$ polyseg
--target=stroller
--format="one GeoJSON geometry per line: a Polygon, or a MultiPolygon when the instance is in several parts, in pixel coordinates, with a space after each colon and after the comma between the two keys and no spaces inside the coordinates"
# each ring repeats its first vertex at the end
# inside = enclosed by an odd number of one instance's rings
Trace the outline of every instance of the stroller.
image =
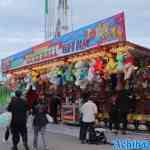
{"type": "Polygon", "coordinates": [[[101,128],[90,128],[88,132],[89,134],[87,142],[90,144],[98,144],[96,145],[101,144],[107,144],[108,143],[107,140],[105,133],[105,129],[101,128]]]}

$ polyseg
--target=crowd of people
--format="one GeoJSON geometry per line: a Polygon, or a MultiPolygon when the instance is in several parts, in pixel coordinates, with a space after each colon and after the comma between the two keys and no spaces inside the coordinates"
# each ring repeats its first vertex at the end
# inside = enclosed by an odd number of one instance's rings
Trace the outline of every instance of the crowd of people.
{"type": "Polygon", "coordinates": [[[40,133],[42,140],[43,144],[43,148],[44,150],[48,150],[48,140],[46,136],[46,126],[49,122],[47,115],[49,115],[49,114],[53,117],[54,123],[57,123],[57,112],[58,108],[56,107],[60,106],[60,97],[56,95],[56,92],[52,94],[48,95],[51,100],[51,103],[50,108],[49,106],[47,98],[45,94],[43,93],[37,93],[37,91],[33,89],[32,85],[24,96],[20,90],[17,90],[13,96],[12,95],[11,100],[7,108],[7,112],[11,112],[12,116],[11,122],[9,126],[8,126],[5,134],[5,138],[7,141],[8,137],[9,131],[11,131],[12,137],[12,141],[13,145],[12,150],[18,150],[18,144],[20,140],[20,135],[22,138],[23,144],[25,148],[25,150],[29,150],[28,141],[27,129],[27,125],[28,115],[32,115],[33,120],[32,118],[33,132],[34,133],[33,140],[33,149],[37,150],[39,145],[38,144],[38,138],[40,133]]]}

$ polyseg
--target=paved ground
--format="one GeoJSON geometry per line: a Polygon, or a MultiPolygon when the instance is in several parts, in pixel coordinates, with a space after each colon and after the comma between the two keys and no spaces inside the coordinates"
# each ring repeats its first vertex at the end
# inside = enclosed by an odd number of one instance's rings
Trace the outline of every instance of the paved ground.
{"type": "MultiPolygon", "coordinates": [[[[139,133],[141,132],[128,131],[126,135],[118,134],[117,136],[108,130],[106,130],[106,133],[105,131],[108,141],[110,142],[115,138],[131,139],[144,140],[150,140],[150,133],[139,133]]],[[[79,129],[79,127],[70,126],[61,124],[57,125],[51,124],[49,124],[47,130],[52,133],[56,133],[60,134],[60,133],[64,135],[69,135],[74,137],[78,137],[79,129]]]]}
{"type": "MultiPolygon", "coordinates": [[[[67,126],[68,125],[58,124],[60,125],[49,124],[47,128],[47,135],[49,143],[49,149],[52,150],[112,150],[112,146],[110,145],[98,145],[80,144],[80,143],[78,139],[79,127],[67,126]]],[[[150,134],[144,134],[132,132],[128,132],[128,134],[127,135],[123,135],[119,134],[117,136],[111,133],[110,131],[106,130],[106,135],[109,142],[110,142],[114,139],[131,139],[146,140],[150,140],[150,134]]],[[[0,128],[0,150],[10,150],[11,148],[11,138],[7,143],[3,143],[2,140],[2,139],[4,132],[4,128],[0,128]]],[[[29,143],[30,147],[32,147],[32,143],[33,133],[31,128],[31,124],[29,124],[29,143]]],[[[19,150],[23,150],[23,148],[21,144],[19,146],[19,150]]],[[[41,150],[42,150],[42,148],[38,149],[41,150]]]]}
{"type": "MultiPolygon", "coordinates": [[[[80,144],[80,143],[76,137],[64,135],[62,134],[53,134],[50,132],[47,133],[49,144],[49,149],[52,150],[112,150],[112,149],[110,145],[96,145],[80,144]]],[[[1,136],[0,143],[0,150],[10,150],[11,148],[11,139],[8,139],[10,140],[6,143],[3,143],[2,140],[3,130],[1,127],[0,132],[1,136]]],[[[30,147],[32,147],[32,131],[30,131],[29,134],[29,139],[30,147]]],[[[18,150],[22,150],[24,149],[20,143],[18,150]]],[[[39,150],[42,150],[42,148],[39,148],[39,150]]]]}

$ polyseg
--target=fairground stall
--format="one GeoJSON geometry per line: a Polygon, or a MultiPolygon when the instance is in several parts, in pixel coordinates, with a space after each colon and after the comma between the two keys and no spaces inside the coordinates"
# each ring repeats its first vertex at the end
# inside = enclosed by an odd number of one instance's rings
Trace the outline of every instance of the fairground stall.
{"type": "Polygon", "coordinates": [[[133,92],[134,94],[134,99],[132,103],[132,113],[128,115],[128,125],[129,129],[149,130],[150,126],[150,58],[150,50],[136,44],[126,41],[125,25],[124,20],[124,13],[119,13],[119,14],[87,26],[57,38],[40,44],[11,56],[2,60],[2,70],[7,79],[6,85],[10,90],[22,89],[23,93],[31,85],[35,86],[38,92],[43,91],[46,93],[56,89],[57,91],[62,97],[61,120],[65,123],[79,124],[79,109],[84,93],[87,92],[91,93],[94,100],[98,107],[99,113],[97,117],[100,125],[103,126],[107,126],[109,118],[108,114],[109,110],[110,96],[113,91],[125,88],[133,92]]]}

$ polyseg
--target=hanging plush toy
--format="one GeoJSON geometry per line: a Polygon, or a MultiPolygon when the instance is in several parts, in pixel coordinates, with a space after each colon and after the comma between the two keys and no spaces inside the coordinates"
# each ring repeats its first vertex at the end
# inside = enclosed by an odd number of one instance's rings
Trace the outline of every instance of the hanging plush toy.
{"type": "Polygon", "coordinates": [[[128,52],[127,53],[125,57],[124,66],[124,79],[126,80],[130,79],[131,76],[134,70],[134,64],[133,66],[134,62],[134,59],[132,55],[128,52]]]}
{"type": "Polygon", "coordinates": [[[72,72],[72,66],[67,66],[65,69],[64,75],[64,79],[67,83],[67,81],[72,82],[75,80],[74,74],[72,72]]]}
{"type": "Polygon", "coordinates": [[[124,59],[125,59],[123,54],[119,53],[118,54],[116,57],[117,63],[117,70],[120,72],[122,72],[124,68],[124,63],[123,65],[124,59]]]}
{"type": "Polygon", "coordinates": [[[32,71],[31,75],[32,77],[32,81],[35,82],[37,81],[37,76],[40,74],[36,71],[32,71]]]}
{"type": "Polygon", "coordinates": [[[57,74],[56,76],[57,82],[56,82],[58,86],[59,84],[61,87],[64,83],[64,68],[65,67],[62,66],[58,67],[57,71],[56,75],[57,74]]]}
{"type": "Polygon", "coordinates": [[[95,70],[94,66],[92,66],[89,68],[88,75],[88,80],[91,81],[94,79],[95,70]]]}
{"type": "Polygon", "coordinates": [[[94,68],[96,61],[94,59],[89,62],[88,76],[88,80],[91,81],[94,79],[95,71],[95,66],[94,68]]]}
{"type": "Polygon", "coordinates": [[[54,69],[53,69],[47,74],[49,81],[55,85],[57,84],[57,71],[54,69]]]}
{"type": "Polygon", "coordinates": [[[96,61],[94,68],[95,66],[95,72],[99,71],[103,71],[104,67],[103,60],[99,58],[97,58],[96,61]]]}
{"type": "Polygon", "coordinates": [[[117,71],[117,64],[114,59],[111,53],[110,55],[109,53],[108,58],[109,58],[108,62],[106,66],[106,69],[109,74],[116,73],[117,71]]]}

